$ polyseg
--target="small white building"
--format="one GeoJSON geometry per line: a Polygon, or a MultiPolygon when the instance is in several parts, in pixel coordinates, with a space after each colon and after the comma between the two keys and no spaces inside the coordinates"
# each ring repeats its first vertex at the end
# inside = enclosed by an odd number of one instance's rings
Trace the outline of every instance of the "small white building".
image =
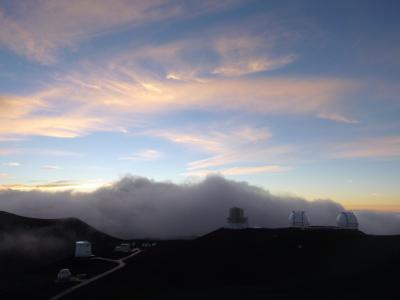
{"type": "Polygon", "coordinates": [[[342,212],[338,214],[337,219],[337,226],[340,228],[354,229],[358,229],[359,224],[357,219],[353,212],[345,211],[347,212],[342,212]]]}
{"type": "Polygon", "coordinates": [[[57,277],[57,281],[60,282],[66,282],[70,281],[71,277],[71,273],[70,270],[65,268],[66,269],[62,269],[58,272],[57,277]]]}
{"type": "Polygon", "coordinates": [[[301,228],[308,227],[310,224],[309,219],[305,211],[293,211],[289,216],[289,221],[290,227],[294,227],[301,228]]]}
{"type": "Polygon", "coordinates": [[[77,241],[75,244],[75,257],[78,257],[83,258],[92,256],[92,247],[90,242],[86,241],[77,241]]]}
{"type": "Polygon", "coordinates": [[[151,243],[149,242],[143,242],[141,245],[142,248],[146,248],[151,247],[151,243]]]}

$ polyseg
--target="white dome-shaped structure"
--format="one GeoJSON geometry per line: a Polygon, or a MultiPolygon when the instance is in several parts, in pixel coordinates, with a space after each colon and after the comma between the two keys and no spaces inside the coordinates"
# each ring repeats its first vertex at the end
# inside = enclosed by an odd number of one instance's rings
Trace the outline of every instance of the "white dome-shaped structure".
{"type": "Polygon", "coordinates": [[[337,226],[341,228],[356,229],[358,229],[358,221],[356,217],[353,212],[341,212],[337,217],[337,226]]]}
{"type": "Polygon", "coordinates": [[[290,227],[301,227],[299,228],[308,227],[309,225],[309,219],[305,211],[293,211],[289,216],[289,221],[290,227]]]}
{"type": "Polygon", "coordinates": [[[66,269],[62,269],[58,272],[57,277],[57,281],[61,282],[65,282],[70,281],[71,277],[71,273],[70,270],[65,268],[66,269]]]}
{"type": "Polygon", "coordinates": [[[87,241],[77,241],[75,244],[75,257],[79,257],[83,258],[92,256],[92,250],[91,243],[87,241]]]}

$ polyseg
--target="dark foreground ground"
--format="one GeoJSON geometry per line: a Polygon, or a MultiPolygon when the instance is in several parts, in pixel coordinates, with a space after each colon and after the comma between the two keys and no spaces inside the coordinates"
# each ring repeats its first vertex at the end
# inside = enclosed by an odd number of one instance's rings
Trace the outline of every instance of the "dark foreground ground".
{"type": "MultiPolygon", "coordinates": [[[[287,229],[250,229],[240,230],[220,229],[197,239],[188,241],[163,241],[128,260],[125,267],[76,291],[63,299],[149,299],[153,300],[166,299],[305,299],[400,299],[399,285],[400,255],[400,236],[370,236],[354,230],[342,230],[331,228],[287,229]]],[[[1,299],[48,299],[76,283],[56,284],[54,280],[58,270],[63,267],[69,267],[74,275],[85,274],[83,278],[89,278],[113,267],[112,263],[93,260],[78,260],[68,256],[60,260],[7,277],[3,274],[1,299]]],[[[113,256],[111,248],[99,247],[102,256],[113,256]]],[[[114,244],[120,241],[100,235],[106,245],[114,244]]]]}
{"type": "Polygon", "coordinates": [[[400,262],[400,236],[369,236],[358,231],[315,228],[306,230],[292,229],[257,229],[237,230],[221,229],[193,241],[167,242],[146,251],[135,258],[125,269],[72,295],[67,299],[231,299],[400,299],[398,289],[400,262]]]}

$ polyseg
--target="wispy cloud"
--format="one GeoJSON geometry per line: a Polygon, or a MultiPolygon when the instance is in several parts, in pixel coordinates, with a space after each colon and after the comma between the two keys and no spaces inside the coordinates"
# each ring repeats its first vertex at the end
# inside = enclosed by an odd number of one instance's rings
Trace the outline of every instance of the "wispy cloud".
{"type": "Polygon", "coordinates": [[[12,135],[32,136],[37,135],[53,137],[70,138],[80,136],[95,129],[101,129],[102,127],[106,128],[102,120],[93,116],[76,114],[74,115],[44,116],[31,116],[9,120],[0,121],[0,134],[5,136],[12,135]]]}
{"type": "Polygon", "coordinates": [[[44,165],[43,164],[42,169],[51,170],[59,170],[60,168],[60,166],[56,165],[44,165]]]}
{"type": "Polygon", "coordinates": [[[220,65],[211,70],[213,74],[228,76],[238,76],[257,72],[274,70],[285,66],[295,61],[298,57],[294,54],[280,55],[273,55],[271,50],[272,46],[268,41],[257,36],[248,36],[244,36],[226,37],[218,39],[214,42],[216,52],[220,55],[220,65]]]}
{"type": "Polygon", "coordinates": [[[217,152],[221,150],[223,146],[221,141],[210,139],[209,137],[187,133],[181,132],[177,132],[165,130],[157,130],[153,131],[149,131],[144,134],[152,135],[158,137],[163,138],[175,143],[187,145],[187,146],[209,152],[217,152]]]}
{"type": "Polygon", "coordinates": [[[218,1],[218,5],[213,1],[185,2],[166,0],[149,0],[145,1],[135,0],[115,0],[111,3],[106,0],[71,0],[67,2],[47,0],[35,0],[31,1],[21,1],[12,6],[13,11],[8,11],[7,7],[0,4],[0,43],[16,53],[44,64],[56,63],[59,50],[65,48],[76,48],[79,43],[101,35],[109,34],[116,31],[134,28],[144,24],[152,23],[175,18],[186,18],[201,14],[223,10],[237,4],[240,1],[218,1]]]}
{"type": "Polygon", "coordinates": [[[16,154],[20,152],[20,150],[19,149],[9,148],[0,148],[0,155],[4,156],[16,154]]]}
{"type": "Polygon", "coordinates": [[[144,1],[126,0],[118,0],[111,2],[102,0],[98,1],[91,0],[55,1],[46,0],[44,1],[27,1],[12,6],[18,11],[12,15],[7,13],[6,9],[0,6],[0,42],[12,50],[33,60],[48,64],[56,62],[58,49],[65,47],[71,47],[81,41],[112,30],[120,29],[124,26],[141,24],[168,18],[182,14],[182,10],[178,4],[170,2],[155,0],[144,1]]]}
{"type": "MultiPolygon", "coordinates": [[[[22,148],[0,148],[0,155],[6,156],[18,154],[40,155],[51,156],[59,156],[63,157],[63,156],[67,157],[69,156],[74,157],[78,157],[83,155],[79,152],[67,151],[59,149],[48,149],[26,148],[20,147],[22,148]]],[[[5,165],[12,166],[18,166],[15,164],[21,164],[17,162],[8,162],[10,163],[5,163],[5,165]],[[14,165],[9,165],[12,164],[14,165]]]]}
{"type": "Polygon", "coordinates": [[[18,162],[7,162],[2,164],[5,166],[12,167],[18,167],[22,165],[18,162]]]}
{"type": "Polygon", "coordinates": [[[230,176],[243,175],[261,173],[282,173],[287,172],[291,170],[291,168],[285,166],[273,165],[266,165],[262,166],[254,166],[225,168],[225,169],[208,170],[200,169],[202,170],[190,171],[185,173],[182,175],[189,176],[204,177],[211,174],[218,174],[226,176],[230,176]]]}
{"type": "Polygon", "coordinates": [[[272,161],[288,161],[287,157],[293,153],[293,147],[287,146],[274,146],[262,144],[250,146],[232,145],[232,149],[227,150],[213,156],[203,159],[190,162],[186,165],[188,170],[195,170],[207,168],[211,168],[226,165],[243,162],[248,163],[260,163],[272,161]]]}
{"type": "Polygon", "coordinates": [[[343,143],[333,146],[333,156],[339,158],[368,158],[387,159],[400,158],[400,136],[383,136],[385,137],[368,138],[364,138],[345,143],[343,143]]]}
{"type": "Polygon", "coordinates": [[[7,136],[9,137],[2,136],[4,137],[0,136],[0,142],[10,142],[21,141],[25,140],[21,137],[13,137],[7,136]]]}
{"type": "Polygon", "coordinates": [[[272,135],[268,128],[261,128],[246,126],[216,126],[201,130],[173,131],[163,130],[146,132],[146,134],[166,139],[172,142],[184,145],[195,151],[209,155],[206,158],[189,162],[186,166],[188,170],[183,175],[192,176],[201,176],[211,173],[219,173],[226,175],[251,174],[265,172],[289,171],[289,168],[270,165],[269,162],[287,162],[287,155],[293,152],[293,147],[284,145],[280,146],[272,146],[270,142],[272,135]],[[233,167],[218,169],[213,169],[217,167],[233,165],[236,164],[256,164],[259,166],[245,167],[233,167]]]}
{"type": "MultiPolygon", "coordinates": [[[[288,114],[317,115],[322,113],[333,118],[342,96],[358,87],[358,82],[338,78],[276,77],[236,77],[254,72],[265,71],[283,66],[295,60],[295,55],[290,53],[279,56],[273,51],[274,44],[252,33],[238,37],[231,36],[225,37],[219,33],[203,39],[209,39],[210,43],[202,39],[181,40],[163,44],[149,45],[114,54],[106,62],[93,60],[57,76],[54,82],[41,90],[17,97],[5,95],[1,96],[0,103],[4,117],[0,122],[0,138],[21,137],[37,135],[66,138],[72,138],[99,131],[118,131],[141,122],[152,115],[173,113],[189,109],[208,111],[243,111],[259,114],[288,114]],[[215,53],[218,59],[198,60],[194,59],[200,50],[215,53]]],[[[150,2],[141,6],[146,11],[161,4],[150,2]]],[[[103,1],[99,6],[97,14],[104,9],[103,1]]],[[[342,117],[341,121],[351,121],[342,117]]],[[[116,7],[122,8],[117,2],[116,7]]],[[[78,4],[74,2],[70,7],[78,4]]]]}
{"type": "Polygon", "coordinates": [[[227,63],[227,62],[223,65],[214,69],[212,73],[215,74],[227,76],[238,76],[253,73],[278,69],[287,65],[295,60],[296,56],[294,55],[289,55],[284,57],[272,58],[256,58],[227,63]]]}
{"type": "Polygon", "coordinates": [[[171,130],[154,130],[146,131],[145,134],[166,139],[172,142],[185,145],[189,147],[210,153],[217,153],[229,151],[233,145],[252,144],[259,142],[264,142],[271,138],[271,134],[268,128],[258,128],[247,126],[235,126],[231,128],[226,128],[225,130],[217,129],[217,127],[210,126],[206,131],[204,127],[196,130],[177,131],[171,130]],[[205,131],[208,133],[201,133],[205,131]]]}
{"type": "Polygon", "coordinates": [[[118,69],[115,65],[112,70],[104,70],[94,74],[74,75],[81,77],[87,84],[99,86],[99,89],[77,86],[71,82],[64,82],[60,88],[63,92],[62,96],[56,98],[75,99],[74,105],[82,106],[87,105],[96,106],[98,113],[107,109],[109,113],[165,113],[187,109],[218,110],[242,110],[259,113],[314,114],[328,110],[343,94],[355,88],[354,82],[347,80],[325,78],[243,78],[239,79],[231,78],[205,78],[201,80],[180,81],[174,80],[158,80],[156,74],[152,77],[138,74],[131,69],[124,67],[118,69]]]}
{"type": "Polygon", "coordinates": [[[119,158],[122,160],[135,160],[150,161],[159,159],[163,157],[164,157],[164,153],[161,152],[157,150],[151,149],[146,149],[148,150],[139,151],[131,155],[123,156],[119,158]]]}
{"type": "Polygon", "coordinates": [[[340,123],[355,124],[361,123],[358,120],[352,119],[338,113],[324,113],[322,112],[318,114],[318,118],[332,121],[340,123]]]}
{"type": "Polygon", "coordinates": [[[68,180],[48,181],[36,184],[15,183],[11,184],[0,184],[0,191],[3,190],[31,191],[43,191],[54,192],[70,190],[83,192],[88,191],[92,191],[100,187],[109,185],[110,184],[101,179],[94,179],[90,180],[68,180]]]}
{"type": "Polygon", "coordinates": [[[96,75],[92,79],[89,74],[85,80],[89,83],[94,83],[100,86],[100,90],[86,87],[78,87],[72,83],[63,83],[56,95],[51,93],[43,96],[41,100],[53,104],[58,103],[63,104],[68,103],[69,107],[68,111],[58,109],[57,114],[51,113],[38,115],[35,110],[26,115],[8,119],[2,118],[0,122],[0,137],[37,135],[66,138],[72,138],[99,131],[119,131],[122,126],[136,126],[135,123],[144,121],[144,113],[148,117],[152,114],[166,114],[191,109],[210,111],[245,111],[258,114],[314,114],[321,110],[326,111],[332,104],[336,104],[338,97],[347,90],[353,88],[351,82],[327,79],[262,78],[237,80],[233,79],[210,79],[206,81],[174,82],[160,81],[155,79],[142,81],[103,77],[96,75]]]}
{"type": "Polygon", "coordinates": [[[44,149],[40,150],[40,153],[47,155],[56,156],[81,156],[82,154],[78,152],[68,151],[57,149],[44,149]]]}
{"type": "Polygon", "coordinates": [[[10,119],[14,119],[25,116],[35,110],[41,109],[46,106],[45,102],[38,98],[36,98],[33,94],[31,98],[9,95],[0,95],[0,117],[10,120],[10,119]]]}

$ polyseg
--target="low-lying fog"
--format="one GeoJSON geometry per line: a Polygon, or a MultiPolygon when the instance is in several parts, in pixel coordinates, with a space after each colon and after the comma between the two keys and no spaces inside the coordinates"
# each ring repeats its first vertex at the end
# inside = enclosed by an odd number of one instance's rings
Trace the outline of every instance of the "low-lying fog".
{"type": "MultiPolygon", "coordinates": [[[[244,182],[233,181],[217,176],[211,176],[198,183],[184,184],[177,184],[166,182],[157,182],[141,177],[126,176],[109,187],[104,187],[90,193],[78,193],[69,191],[52,193],[35,191],[0,191],[0,210],[31,217],[52,218],[77,217],[98,229],[115,236],[128,238],[137,237],[144,237],[165,238],[191,236],[203,234],[225,225],[229,207],[238,206],[244,208],[251,226],[280,227],[288,226],[288,215],[293,210],[306,210],[313,225],[335,225],[337,214],[346,209],[340,204],[330,200],[321,200],[309,201],[300,197],[274,195],[263,189],[244,182]]],[[[400,215],[396,213],[356,212],[362,231],[373,234],[400,234],[400,215]]]]}

